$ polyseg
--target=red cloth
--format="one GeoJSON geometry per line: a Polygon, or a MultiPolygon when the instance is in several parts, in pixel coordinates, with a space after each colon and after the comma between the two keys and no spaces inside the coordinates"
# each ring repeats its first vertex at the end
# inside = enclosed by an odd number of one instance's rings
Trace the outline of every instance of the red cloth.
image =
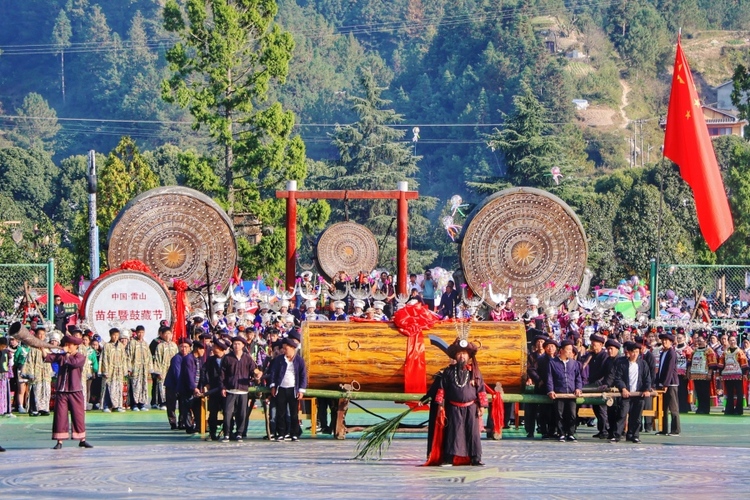
{"type": "Polygon", "coordinates": [[[485,391],[492,396],[492,418],[494,427],[493,432],[501,437],[504,423],[504,409],[503,396],[502,392],[494,391],[489,385],[485,383],[485,391]]]}
{"type": "MultiPolygon", "coordinates": [[[[60,296],[63,304],[75,304],[80,307],[81,303],[81,299],[73,293],[69,292],[62,287],[59,283],[55,283],[53,289],[53,293],[60,296]]],[[[37,300],[38,303],[45,304],[47,303],[47,294],[40,296],[37,300]]]]}
{"type": "Polygon", "coordinates": [[[175,301],[175,320],[173,330],[173,338],[180,339],[186,337],[186,321],[185,317],[186,305],[186,291],[188,288],[188,284],[184,281],[178,279],[174,281],[173,286],[176,292],[175,301]]]}
{"type": "MultiPolygon", "coordinates": [[[[435,423],[434,422],[433,441],[427,461],[422,466],[440,466],[443,462],[443,447],[444,433],[446,418],[444,406],[439,407],[435,423]]],[[[465,456],[453,456],[453,466],[459,466],[470,465],[471,461],[471,457],[465,456]]]]}
{"type": "Polygon", "coordinates": [[[716,251],[734,231],[732,218],[723,183],[703,114],[701,105],[688,64],[678,39],[664,141],[664,155],[679,165],[682,178],[690,185],[694,195],[699,226],[706,242],[712,251],[716,251]]]}
{"type": "Polygon", "coordinates": [[[400,333],[408,337],[405,363],[404,368],[404,393],[426,393],[426,372],[425,349],[423,335],[423,331],[432,328],[438,318],[422,304],[418,303],[413,305],[407,305],[395,313],[393,321],[400,333]]]}

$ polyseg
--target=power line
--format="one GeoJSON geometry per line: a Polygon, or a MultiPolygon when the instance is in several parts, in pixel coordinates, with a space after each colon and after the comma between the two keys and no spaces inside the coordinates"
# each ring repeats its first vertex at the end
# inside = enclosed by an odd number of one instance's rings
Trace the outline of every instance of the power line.
{"type": "MultiPolygon", "coordinates": [[[[508,7],[492,12],[478,12],[453,16],[433,16],[417,21],[393,21],[343,26],[327,30],[301,30],[289,29],[290,33],[311,37],[324,38],[338,37],[346,35],[365,35],[377,33],[396,32],[410,30],[417,28],[457,26],[483,20],[498,20],[511,19],[521,10],[516,7],[508,7]]],[[[174,37],[165,37],[148,40],[144,43],[128,41],[94,42],[75,42],[64,48],[55,44],[25,44],[0,46],[0,50],[3,55],[55,55],[63,51],[67,53],[90,53],[132,50],[139,48],[162,48],[167,44],[175,43],[179,40],[174,37]]],[[[571,4],[563,8],[552,7],[535,11],[533,16],[544,16],[585,7],[604,7],[617,2],[619,0],[593,0],[589,2],[583,1],[577,4],[571,4]]]]}

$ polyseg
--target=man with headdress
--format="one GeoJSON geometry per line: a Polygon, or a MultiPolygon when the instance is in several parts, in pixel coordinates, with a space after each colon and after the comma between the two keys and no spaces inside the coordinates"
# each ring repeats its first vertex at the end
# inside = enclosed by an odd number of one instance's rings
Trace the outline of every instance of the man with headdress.
{"type": "MultiPolygon", "coordinates": [[[[40,415],[45,416],[49,414],[51,391],[51,382],[53,375],[52,367],[48,364],[44,364],[44,354],[42,350],[38,348],[32,348],[29,353],[27,360],[24,366],[23,377],[30,379],[31,387],[29,410],[31,416],[36,416],[40,415]]],[[[35,336],[42,341],[47,341],[47,333],[44,327],[38,326],[35,331],[35,336]]]]}
{"type": "Polygon", "coordinates": [[[710,385],[713,375],[713,371],[718,367],[718,362],[716,354],[706,343],[706,331],[700,331],[697,335],[695,348],[692,355],[688,368],[687,375],[689,380],[693,381],[697,402],[696,414],[709,414],[711,405],[710,400],[710,385]]]}
{"type": "Polygon", "coordinates": [[[138,325],[135,330],[134,338],[129,343],[126,348],[126,355],[128,370],[129,387],[131,406],[132,411],[149,411],[148,381],[152,370],[152,357],[148,343],[144,340],[145,330],[144,326],[138,325]]]}
{"type": "Polygon", "coordinates": [[[726,401],[725,415],[743,415],[743,377],[748,371],[748,361],[743,350],[737,346],[737,332],[733,331],[728,339],[728,346],[722,353],[718,362],[718,368],[721,373],[726,401]]]}
{"type": "Polygon", "coordinates": [[[83,340],[65,334],[62,340],[63,353],[45,353],[44,363],[58,363],[59,369],[56,386],[52,439],[58,441],[52,449],[62,449],[62,441],[69,438],[79,440],[79,448],[93,448],[86,440],[85,419],[85,402],[83,398],[82,379],[81,371],[86,361],[84,355],[77,351],[83,340]],[[69,430],[68,413],[70,413],[71,421],[72,435],[69,430]]]}
{"type": "Polygon", "coordinates": [[[110,340],[104,347],[102,354],[100,366],[100,373],[103,379],[101,403],[103,412],[111,412],[113,409],[119,412],[125,411],[123,407],[123,385],[124,379],[127,373],[127,368],[125,354],[125,347],[120,341],[122,334],[118,328],[112,328],[109,330],[110,340]]]}
{"type": "Polygon", "coordinates": [[[457,339],[448,347],[447,354],[455,362],[443,370],[442,375],[435,380],[436,390],[434,402],[442,407],[438,412],[430,455],[427,464],[449,466],[469,463],[475,466],[482,466],[481,423],[484,410],[488,405],[484,382],[476,360],[477,346],[464,339],[457,339]]]}

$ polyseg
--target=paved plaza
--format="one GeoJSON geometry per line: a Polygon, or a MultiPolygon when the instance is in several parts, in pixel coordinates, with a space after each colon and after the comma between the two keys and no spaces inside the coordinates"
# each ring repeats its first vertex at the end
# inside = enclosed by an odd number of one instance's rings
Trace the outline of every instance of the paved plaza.
{"type": "Polygon", "coordinates": [[[750,417],[684,417],[682,437],[668,438],[645,434],[640,445],[622,442],[617,444],[591,439],[592,430],[581,428],[578,443],[562,443],[524,439],[520,431],[507,431],[502,441],[483,441],[485,467],[422,468],[426,442],[423,434],[399,436],[381,461],[354,461],[356,438],[338,441],[328,436],[296,442],[270,443],[261,439],[262,421],[252,421],[249,439],[242,443],[212,443],[165,428],[163,411],[144,414],[90,414],[89,439],[96,447],[91,450],[78,449],[76,441],[66,442],[63,451],[52,451],[47,419],[23,417],[0,422],[0,441],[9,451],[0,455],[0,498],[260,498],[353,498],[357,499],[382,498],[591,498],[605,495],[617,498],[718,498],[744,498],[750,488],[750,417]]]}

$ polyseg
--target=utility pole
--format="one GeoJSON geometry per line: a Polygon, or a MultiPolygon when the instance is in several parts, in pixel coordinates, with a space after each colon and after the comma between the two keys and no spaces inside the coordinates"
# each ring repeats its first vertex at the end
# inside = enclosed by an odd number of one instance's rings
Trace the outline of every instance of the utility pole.
{"type": "Polygon", "coordinates": [[[99,235],[97,221],[97,211],[96,202],[97,182],[96,173],[95,154],[95,150],[90,150],[88,156],[88,182],[89,204],[88,220],[89,224],[90,262],[90,278],[93,280],[99,277],[99,235]]]}
{"type": "Polygon", "coordinates": [[[644,156],[643,154],[644,150],[643,129],[643,120],[640,120],[640,134],[641,144],[640,149],[641,163],[641,167],[644,167],[644,156]]]}

